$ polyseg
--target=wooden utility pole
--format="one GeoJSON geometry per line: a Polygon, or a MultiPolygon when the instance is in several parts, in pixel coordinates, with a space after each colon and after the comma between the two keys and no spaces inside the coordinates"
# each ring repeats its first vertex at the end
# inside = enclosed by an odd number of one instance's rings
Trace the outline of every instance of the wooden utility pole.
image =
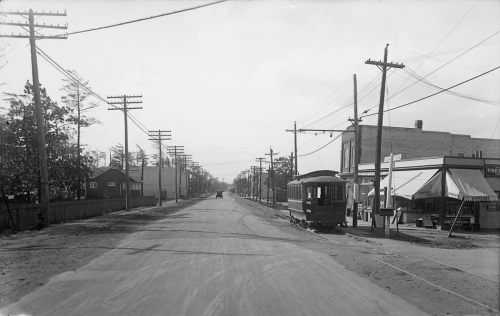
{"type": "Polygon", "coordinates": [[[293,181],[294,171],[294,164],[293,162],[294,156],[293,152],[291,152],[290,161],[290,170],[291,168],[290,177],[290,181],[293,181]]]}
{"type": "Polygon", "coordinates": [[[266,202],[268,205],[269,201],[269,193],[270,187],[271,171],[271,166],[269,166],[268,169],[267,186],[267,195],[266,202]]]}
{"type": "Polygon", "coordinates": [[[297,157],[298,159],[297,152],[297,133],[300,131],[297,131],[296,126],[296,121],[294,121],[294,129],[292,130],[287,130],[285,131],[294,133],[294,143],[295,161],[295,175],[298,175],[298,162],[297,157]]]}
{"type": "Polygon", "coordinates": [[[119,105],[123,105],[123,108],[116,107],[107,109],[110,110],[122,110],[124,114],[125,136],[125,155],[126,177],[126,212],[130,211],[130,188],[129,169],[128,134],[128,120],[127,111],[134,109],[142,109],[142,107],[127,107],[127,104],[133,104],[142,103],[142,101],[128,101],[128,99],[133,98],[142,98],[142,96],[136,95],[125,95],[121,96],[108,96],[107,99],[123,99],[123,101],[112,102],[108,102],[108,104],[113,105],[117,104],[119,105]]]}
{"type": "Polygon", "coordinates": [[[380,181],[381,159],[382,136],[383,120],[383,111],[384,107],[385,91],[386,73],[388,69],[393,68],[402,68],[406,67],[402,64],[387,63],[388,48],[389,44],[388,43],[384,51],[384,62],[378,61],[378,62],[369,60],[364,63],[369,64],[375,65],[381,69],[382,73],[382,80],[380,96],[378,116],[377,133],[376,146],[375,169],[374,192],[374,199],[372,211],[372,231],[376,227],[375,214],[379,214],[380,204],[380,181]]]}
{"type": "MultiPolygon", "coordinates": [[[[274,153],[271,147],[270,148],[270,153],[266,153],[266,155],[269,155],[271,159],[270,163],[271,163],[272,184],[273,199],[272,202],[273,208],[275,205],[275,185],[274,168],[274,162],[273,155],[276,154],[280,154],[278,153],[274,153]]],[[[269,184],[269,179],[268,182],[269,184]]]]}
{"type": "Polygon", "coordinates": [[[67,36],[50,36],[38,35],[39,30],[35,32],[35,28],[67,29],[67,25],[55,25],[35,24],[35,20],[34,16],[66,16],[66,10],[64,13],[54,12],[56,13],[35,12],[30,9],[29,12],[0,12],[3,15],[18,15],[23,17],[29,21],[25,23],[0,22],[0,25],[20,26],[26,31],[25,27],[29,27],[29,34],[23,34],[13,35],[1,34],[0,38],[4,37],[9,38],[29,38],[31,49],[32,77],[33,79],[33,90],[35,102],[35,114],[37,133],[38,151],[40,174],[40,207],[43,211],[44,225],[47,228],[50,224],[49,193],[49,186],[47,160],[43,114],[43,110],[41,102],[39,76],[38,72],[36,40],[41,39],[67,39],[67,36]]]}
{"type": "Polygon", "coordinates": [[[167,146],[167,149],[170,155],[174,154],[175,168],[175,200],[177,204],[178,202],[178,198],[179,198],[178,194],[177,183],[177,174],[178,158],[178,154],[179,154],[184,150],[184,146],[181,146],[176,145],[172,146],[167,146]],[[173,153],[172,151],[173,149],[173,153]],[[179,153],[178,151],[179,149],[179,153]]]}
{"type": "Polygon", "coordinates": [[[354,93],[354,121],[355,137],[354,168],[354,191],[353,193],[354,197],[352,215],[353,213],[353,227],[357,227],[358,214],[359,190],[358,166],[359,160],[359,127],[357,105],[357,85],[356,74],[353,75],[354,93]]]}
{"type": "MultiPolygon", "coordinates": [[[[179,196],[182,195],[182,179],[182,168],[184,167],[187,176],[187,159],[188,155],[190,158],[192,155],[181,154],[180,157],[182,157],[180,160],[181,164],[179,172],[179,196]]],[[[186,179],[186,189],[185,191],[187,197],[187,186],[188,184],[186,179]]]]}
{"type": "Polygon", "coordinates": [[[258,161],[259,161],[259,189],[258,187],[259,193],[259,201],[261,201],[262,187],[262,161],[266,160],[265,159],[265,158],[260,157],[255,159],[258,161]]]}
{"type": "Polygon", "coordinates": [[[158,141],[159,153],[158,165],[159,175],[159,206],[162,206],[163,195],[162,194],[161,171],[162,167],[162,140],[171,140],[171,138],[165,138],[172,136],[169,134],[165,134],[167,133],[171,133],[171,131],[165,131],[159,130],[157,131],[148,131],[150,139],[148,140],[158,141]]]}

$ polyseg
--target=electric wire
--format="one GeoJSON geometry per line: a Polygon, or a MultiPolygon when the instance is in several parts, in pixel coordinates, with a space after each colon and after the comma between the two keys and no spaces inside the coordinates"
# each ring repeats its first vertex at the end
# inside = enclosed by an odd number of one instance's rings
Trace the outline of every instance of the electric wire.
{"type": "Polygon", "coordinates": [[[334,141],[339,138],[342,134],[343,133],[341,133],[332,140],[320,148],[314,151],[307,154],[299,155],[296,156],[301,157],[302,157],[310,155],[315,153],[321,150],[329,145],[334,141]]]}
{"type": "MultiPolygon", "coordinates": [[[[469,52],[497,34],[500,33],[500,31],[498,31],[493,34],[487,38],[475,45],[470,48],[461,54],[452,59],[444,64],[433,71],[422,77],[422,79],[427,77],[436,72],[460,57],[469,52]]],[[[398,89],[395,94],[392,95],[391,98],[394,97],[399,94],[416,84],[418,83],[416,82],[413,83],[402,90],[398,89]]],[[[362,113],[365,113],[369,111],[378,106],[379,105],[374,105],[374,106],[367,110],[362,113]]],[[[480,75],[481,76],[487,73],[492,72],[490,71],[487,72],[480,75]]],[[[371,114],[371,115],[375,115],[376,113],[375,114],[371,114]]]]}
{"type": "MultiPolygon", "coordinates": [[[[500,66],[497,67],[492,69],[479,75],[459,83],[450,87],[437,92],[433,94],[427,96],[408,103],[395,107],[389,110],[385,110],[382,112],[388,112],[394,110],[413,104],[431,97],[436,95],[447,91],[448,90],[461,85],[468,82],[478,78],[487,74],[500,68],[500,66]]],[[[361,116],[361,118],[366,117],[377,115],[379,113],[372,113],[374,114],[369,114],[361,116]]]]}
{"type": "Polygon", "coordinates": [[[77,34],[89,32],[99,30],[125,25],[157,18],[175,14],[184,12],[197,9],[224,2],[229,1],[227,0],[220,0],[218,1],[213,2],[206,4],[201,5],[194,7],[188,8],[170,12],[144,18],[142,18],[125,22],[123,22],[102,27],[95,28],[84,30],[72,32],[56,35],[54,36],[64,36],[77,34]]]}

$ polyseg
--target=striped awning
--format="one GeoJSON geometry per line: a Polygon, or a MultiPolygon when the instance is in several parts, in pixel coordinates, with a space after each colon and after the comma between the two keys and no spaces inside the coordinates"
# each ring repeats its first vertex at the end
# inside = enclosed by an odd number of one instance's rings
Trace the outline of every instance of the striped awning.
{"type": "MultiPolygon", "coordinates": [[[[438,169],[428,169],[426,170],[419,170],[397,171],[392,172],[391,195],[403,197],[407,199],[412,199],[414,194],[436,173],[438,169]]],[[[383,189],[385,187],[389,187],[389,176],[387,176],[381,181],[380,188],[380,194],[383,195],[384,194],[383,189]]],[[[370,195],[374,195],[374,188],[367,194],[370,195]]]]}
{"type": "MultiPolygon", "coordinates": [[[[445,196],[461,200],[463,199],[467,201],[498,201],[498,196],[489,185],[484,178],[480,170],[472,169],[450,169],[446,172],[445,187],[445,196]]],[[[439,172],[425,184],[418,191],[413,197],[417,199],[441,197],[442,195],[441,183],[442,179],[442,172],[439,172]]]]}

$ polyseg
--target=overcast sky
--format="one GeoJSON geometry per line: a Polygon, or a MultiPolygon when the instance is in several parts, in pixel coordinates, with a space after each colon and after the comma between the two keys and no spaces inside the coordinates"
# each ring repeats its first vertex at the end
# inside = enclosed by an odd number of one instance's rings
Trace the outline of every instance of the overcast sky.
{"type": "MultiPolygon", "coordinates": [[[[293,149],[293,134],[286,131],[297,121],[297,128],[322,129],[345,129],[353,115],[353,74],[357,75],[359,113],[371,109],[368,114],[376,112],[380,92],[381,72],[376,66],[364,64],[367,59],[382,59],[385,46],[389,44],[389,61],[404,63],[406,68],[388,71],[387,87],[389,99],[385,107],[393,108],[437,92],[421,82],[413,85],[415,79],[408,74],[413,72],[425,78],[440,88],[447,88],[500,66],[500,1],[229,1],[197,9],[136,23],[72,35],[64,40],[45,39],[37,41],[38,47],[65,69],[74,70],[89,81],[91,89],[104,98],[113,95],[142,95],[143,109],[130,111],[146,130],[172,130],[172,139],[166,145],[183,145],[186,153],[213,175],[230,183],[241,171],[256,165],[255,158],[265,156],[270,147],[281,156],[289,156],[293,149]]],[[[481,138],[500,138],[500,71],[496,70],[452,90],[480,101],[444,93],[384,114],[384,126],[413,127],[415,119],[423,120],[423,130],[444,131],[481,138]]],[[[37,23],[68,23],[68,32],[91,29],[197,6],[210,1],[16,1],[0,1],[1,10],[67,11],[67,17],[39,17],[37,23]]],[[[1,92],[21,93],[25,82],[32,81],[29,40],[1,38],[0,44],[7,47],[2,63],[8,62],[0,71],[1,92]]],[[[298,134],[299,173],[322,169],[340,170],[340,139],[313,154],[302,157],[328,143],[340,133],[298,134]]],[[[124,121],[122,112],[108,110],[109,106],[101,101],[100,106],[88,114],[101,120],[102,124],[83,129],[82,140],[88,150],[99,149],[107,152],[109,148],[124,141],[124,121]]],[[[39,77],[52,99],[60,102],[63,75],[39,56],[39,77]]],[[[129,148],[135,151],[137,143],[151,154],[156,153],[146,133],[129,121],[129,148]]],[[[19,27],[1,26],[0,33],[27,33],[19,27]]],[[[364,117],[363,124],[376,125],[376,116],[364,117]]],[[[43,35],[60,34],[59,30],[41,29],[43,35]]],[[[10,16],[1,20],[25,21],[22,17],[10,16]]],[[[0,108],[8,105],[2,100],[0,108]]]]}

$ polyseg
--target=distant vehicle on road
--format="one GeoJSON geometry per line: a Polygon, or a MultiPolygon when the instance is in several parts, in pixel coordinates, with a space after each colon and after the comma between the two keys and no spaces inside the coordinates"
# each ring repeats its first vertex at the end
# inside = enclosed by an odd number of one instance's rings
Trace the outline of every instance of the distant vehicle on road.
{"type": "Polygon", "coordinates": [[[221,197],[219,198],[223,198],[223,191],[222,190],[218,190],[216,194],[216,198],[221,197]]]}
{"type": "Polygon", "coordinates": [[[293,221],[303,227],[314,227],[320,230],[325,229],[329,230],[339,225],[343,226],[345,222],[345,218],[347,202],[346,191],[346,181],[335,176],[339,172],[328,170],[321,170],[298,176],[296,180],[292,181],[287,184],[288,208],[293,221]]]}

